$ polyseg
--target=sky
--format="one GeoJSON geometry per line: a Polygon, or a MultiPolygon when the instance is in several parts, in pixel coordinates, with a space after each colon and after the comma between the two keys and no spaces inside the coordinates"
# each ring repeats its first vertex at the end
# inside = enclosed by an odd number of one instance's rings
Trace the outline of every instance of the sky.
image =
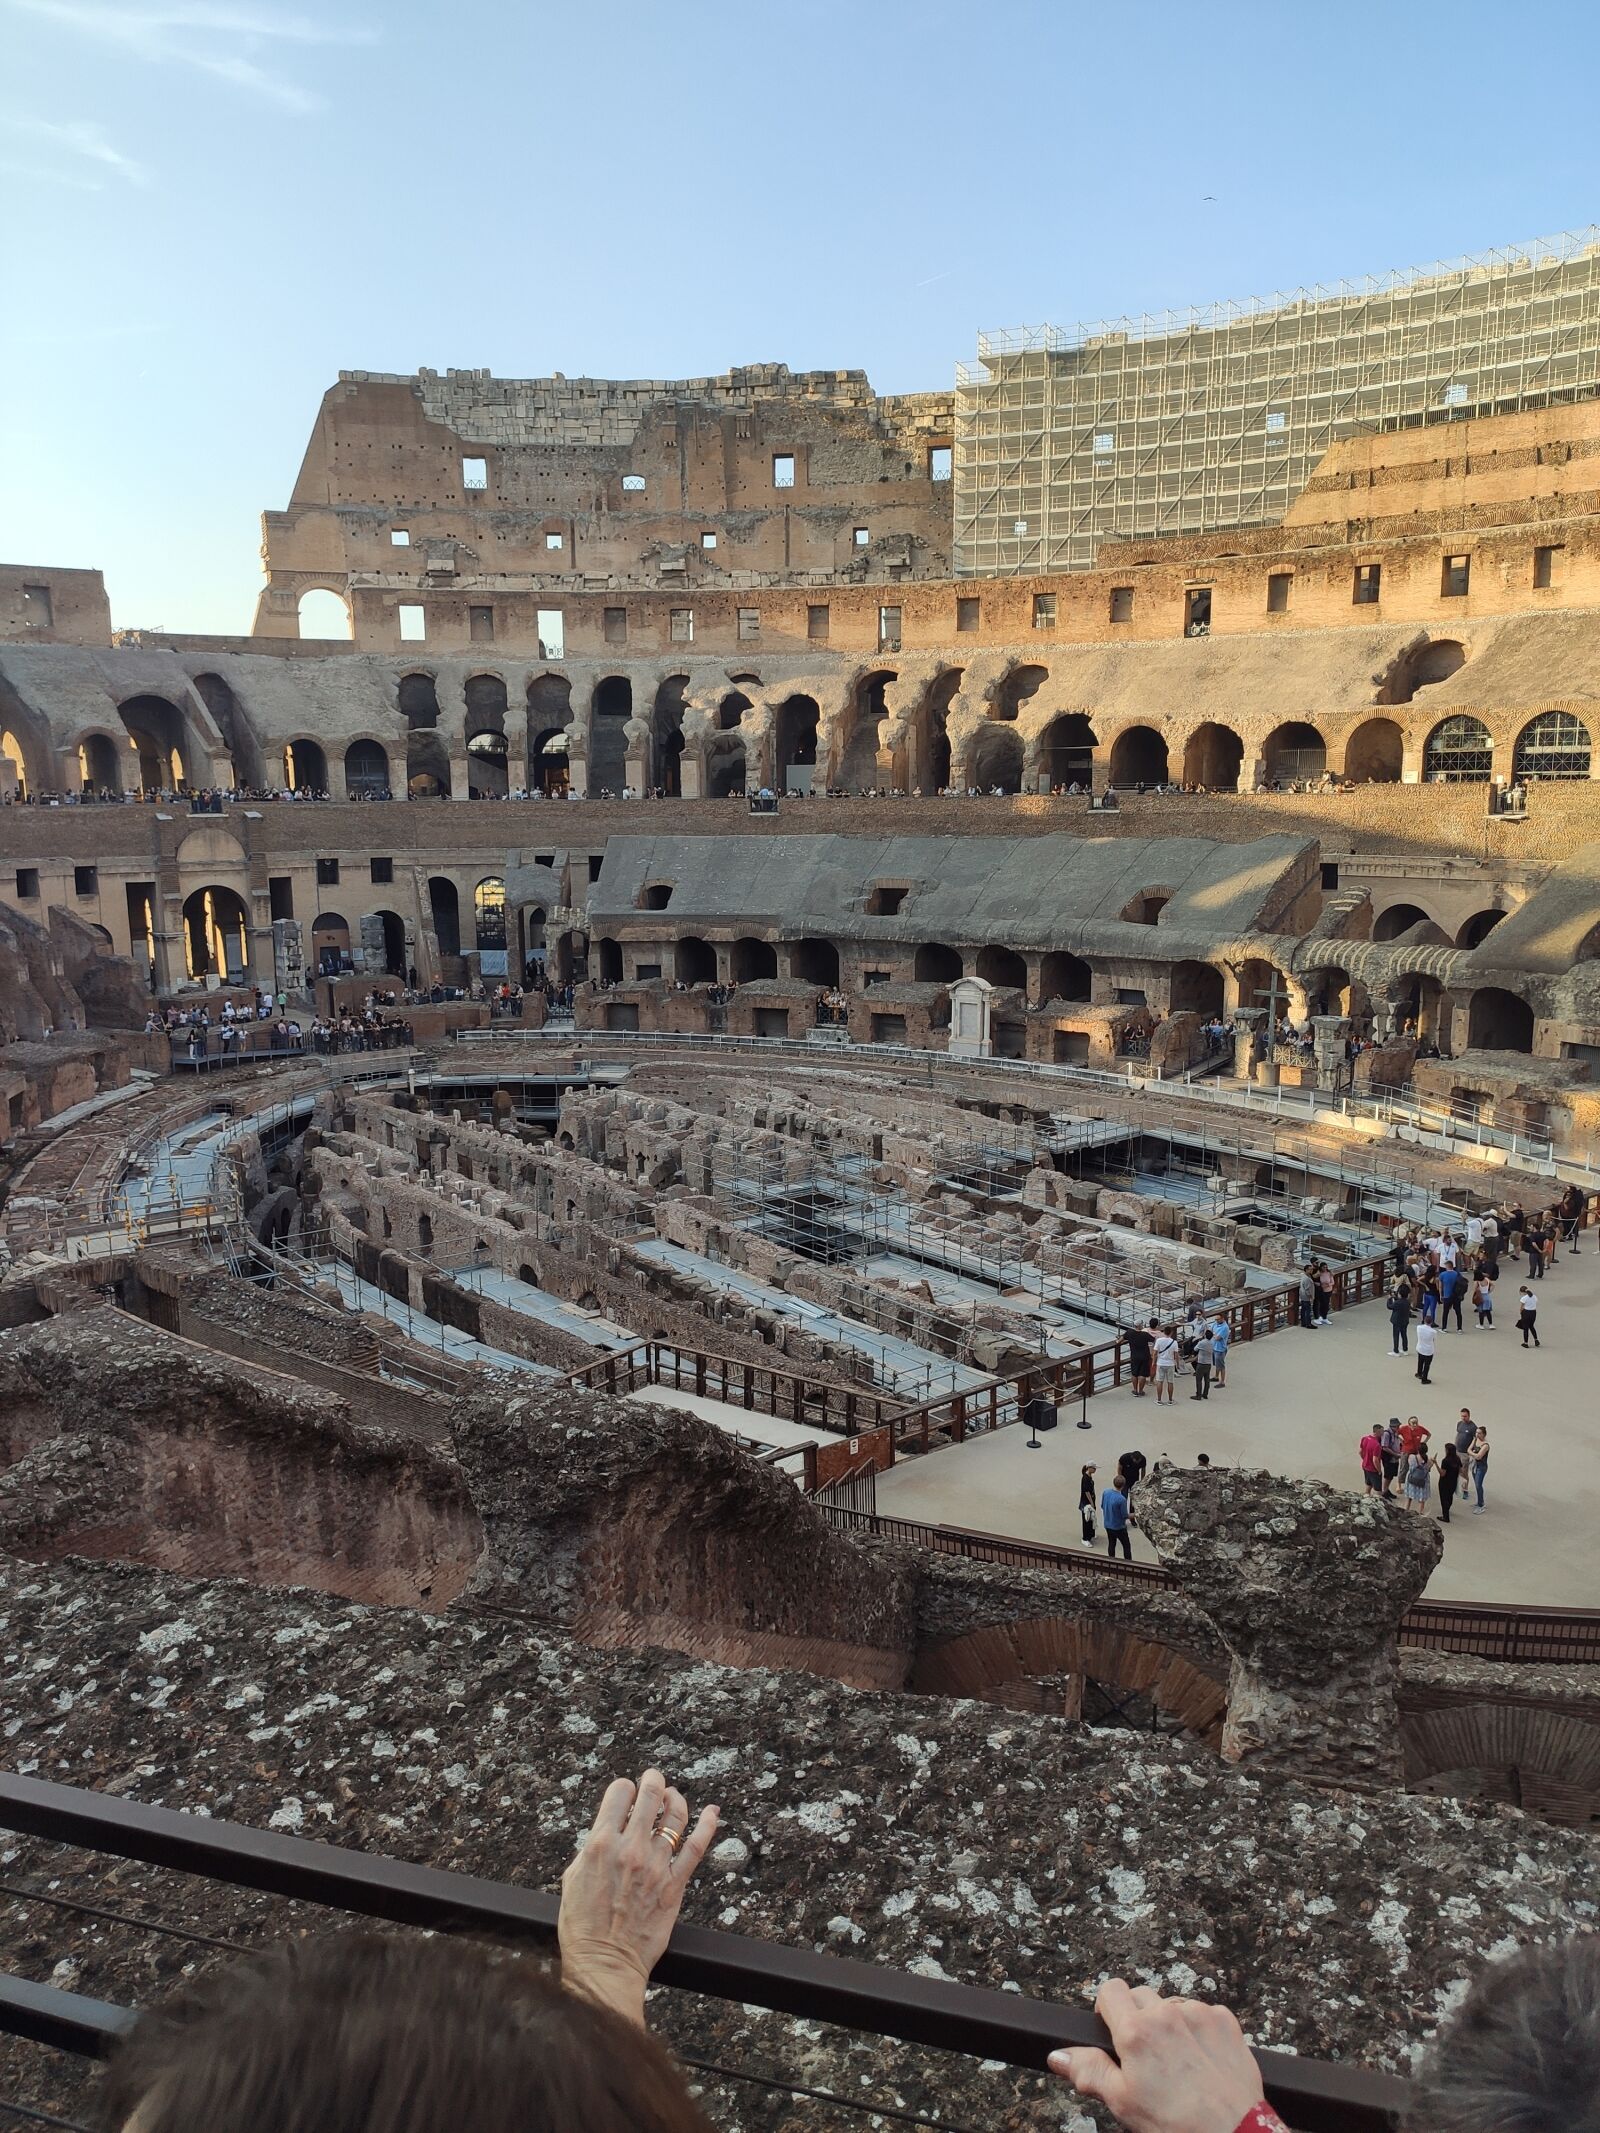
{"type": "Polygon", "coordinates": [[[547,0],[307,0],[0,0],[0,193],[8,207],[0,307],[0,560],[104,569],[118,626],[243,633],[261,583],[259,513],[285,506],[323,393],[340,371],[488,366],[499,375],[695,376],[750,362],[865,369],[879,392],[947,387],[983,328],[1090,320],[1295,288],[1482,251],[1600,221],[1600,132],[1560,85],[1594,80],[1600,60],[1600,7],[1549,0],[1525,16],[1470,0],[1222,0],[1205,10],[1166,0],[964,0],[661,0],[554,6],[547,0]]]}

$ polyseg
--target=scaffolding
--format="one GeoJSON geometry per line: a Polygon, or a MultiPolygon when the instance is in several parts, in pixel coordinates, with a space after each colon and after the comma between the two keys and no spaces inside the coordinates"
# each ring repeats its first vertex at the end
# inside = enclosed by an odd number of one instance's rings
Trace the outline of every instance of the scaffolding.
{"type": "Polygon", "coordinates": [[[980,335],[978,364],[958,366],[954,458],[955,571],[958,577],[1087,569],[1107,537],[1135,538],[1274,523],[1282,518],[1330,444],[1357,431],[1409,427],[1539,408],[1600,393],[1600,228],[1592,227],[1530,245],[1360,282],[1070,329],[1030,328],[980,335]]]}

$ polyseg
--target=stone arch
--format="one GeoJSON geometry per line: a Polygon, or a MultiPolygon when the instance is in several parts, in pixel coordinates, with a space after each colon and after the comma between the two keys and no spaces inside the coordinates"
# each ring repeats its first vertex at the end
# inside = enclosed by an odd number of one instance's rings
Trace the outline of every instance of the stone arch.
{"type": "Polygon", "coordinates": [[[1021,990],[1026,988],[1027,970],[1025,959],[1019,952],[991,942],[979,950],[976,961],[976,975],[994,986],[1021,990]]]}
{"type": "Polygon", "coordinates": [[[1558,1824],[1583,1828],[1600,1818],[1600,1727],[1582,1717],[1533,1703],[1511,1704],[1501,1700],[1403,1712],[1401,1726],[1406,1787],[1413,1792],[1480,1799],[1512,1805],[1558,1824]]]}
{"type": "Polygon", "coordinates": [[[1204,787],[1207,792],[1238,792],[1244,754],[1244,740],[1230,727],[1217,721],[1204,721],[1192,731],[1185,745],[1182,768],[1182,783],[1204,787]]]}
{"type": "Polygon", "coordinates": [[[461,952],[459,893],[455,883],[449,876],[437,875],[429,878],[428,891],[430,919],[441,958],[456,958],[461,952]]]}
{"type": "Polygon", "coordinates": [[[1464,645],[1459,640],[1439,639],[1410,647],[1399,655],[1384,677],[1374,701],[1381,705],[1410,703],[1419,689],[1434,686],[1450,678],[1464,665],[1467,655],[1464,645]]]}
{"type": "Polygon", "coordinates": [[[436,732],[422,730],[411,733],[407,743],[407,792],[411,798],[451,798],[453,794],[453,779],[449,753],[443,738],[436,732]]]}
{"type": "Polygon", "coordinates": [[[1410,901],[1402,901],[1386,907],[1374,916],[1372,941],[1381,943],[1397,941],[1419,927],[1428,928],[1427,934],[1416,934],[1416,944],[1449,945],[1448,937],[1435,919],[1420,905],[1410,901]]]}
{"type": "Polygon", "coordinates": [[[1050,951],[1041,956],[1039,971],[1039,999],[1046,1004],[1056,1000],[1065,1003],[1087,1001],[1091,996],[1092,974],[1089,964],[1079,957],[1064,951],[1050,951]]]}
{"type": "Polygon", "coordinates": [[[297,635],[303,640],[349,641],[354,634],[351,610],[347,597],[331,587],[310,587],[301,593],[297,605],[297,635]]]}
{"type": "Polygon", "coordinates": [[[1469,1049],[1507,1051],[1526,1054],[1532,1052],[1534,1017],[1531,1005],[1504,988],[1484,987],[1472,993],[1469,1008],[1469,1049]]]}
{"type": "Polygon", "coordinates": [[[611,985],[621,984],[623,978],[623,959],[621,946],[614,937],[603,936],[597,941],[600,983],[611,985]]]}
{"type": "Polygon", "coordinates": [[[1081,713],[1062,713],[1051,720],[1040,733],[1037,743],[1038,772],[1048,790],[1054,791],[1076,784],[1085,789],[1092,785],[1094,752],[1099,742],[1088,715],[1081,713]]]}
{"type": "Polygon", "coordinates": [[[76,752],[79,782],[86,792],[122,791],[122,758],[115,741],[103,731],[90,731],[79,736],[76,752]]]}
{"type": "Polygon", "coordinates": [[[38,795],[56,789],[55,751],[48,720],[28,707],[0,676],[0,755],[11,767],[20,795],[38,795]]]}
{"type": "Polygon", "coordinates": [[[979,728],[970,745],[968,757],[968,783],[982,794],[997,790],[1003,794],[1019,794],[1022,785],[1024,754],[1022,739],[1013,727],[991,721],[979,728]]]}
{"type": "Polygon", "coordinates": [[[1455,942],[1457,948],[1468,951],[1477,949],[1507,914],[1503,909],[1487,908],[1471,915],[1458,930],[1455,942]]]}
{"type": "Polygon", "coordinates": [[[820,710],[815,698],[805,694],[795,694],[784,699],[778,707],[775,723],[774,787],[779,793],[811,791],[817,761],[820,710]]]}
{"type": "Polygon", "coordinates": [[[876,669],[860,677],[839,729],[836,769],[831,768],[830,783],[850,793],[873,789],[878,783],[878,757],[884,727],[889,715],[886,700],[886,688],[898,678],[893,670],[876,669]]]}
{"type": "Polygon", "coordinates": [[[595,796],[620,796],[626,779],[627,723],[633,714],[633,691],[629,676],[613,673],[599,679],[591,698],[588,758],[588,791],[595,796]]]}
{"type": "Polygon", "coordinates": [[[1488,728],[1481,720],[1468,714],[1457,713],[1441,721],[1428,732],[1423,751],[1423,777],[1425,782],[1488,782],[1493,766],[1494,744],[1488,728]]]}
{"type": "Polygon", "coordinates": [[[965,670],[956,667],[940,674],[922,693],[905,724],[904,736],[893,757],[892,783],[902,791],[933,795],[948,789],[951,779],[951,749],[948,731],[948,710],[961,684],[965,670]]]}
{"type": "Polygon", "coordinates": [[[1228,1698],[1226,1682],[1175,1648],[1110,1625],[1078,1617],[1021,1618],[981,1627],[962,1636],[923,1645],[915,1655],[910,1683],[913,1692],[1019,1705],[1024,1685],[1040,1682],[1091,1681],[1119,1691],[1146,1697],[1160,1714],[1219,1753],[1228,1698]]]}
{"type": "Polygon", "coordinates": [[[350,743],[344,754],[345,785],[348,796],[355,799],[377,799],[390,797],[390,774],[388,753],[383,744],[370,736],[364,736],[350,743]]]}
{"type": "Polygon", "coordinates": [[[681,762],[684,746],[683,724],[686,694],[691,677],[680,673],[665,677],[656,691],[650,721],[650,754],[648,781],[651,788],[676,798],[682,791],[681,762]]]}
{"type": "Polygon", "coordinates": [[[1403,730],[1396,721],[1374,717],[1357,726],[1347,739],[1344,762],[1344,776],[1356,783],[1399,783],[1402,776],[1405,742],[1403,730]]]}
{"type": "Polygon", "coordinates": [[[706,940],[697,936],[685,935],[675,944],[674,959],[674,975],[679,983],[690,985],[715,983],[717,978],[717,960],[715,948],[706,940]]]}
{"type": "Polygon", "coordinates": [[[214,884],[194,889],[183,902],[182,913],[186,965],[189,975],[198,980],[215,975],[229,980],[242,979],[249,973],[248,915],[243,898],[234,889],[214,884]]]}
{"type": "Polygon", "coordinates": [[[840,959],[838,947],[828,940],[816,937],[806,937],[794,943],[791,952],[791,967],[794,977],[801,982],[835,988],[840,982],[840,959]]]}
{"type": "Polygon", "coordinates": [[[312,923],[310,938],[312,968],[319,976],[336,976],[352,964],[350,927],[342,913],[330,910],[318,913],[312,923]]]}
{"type": "Polygon", "coordinates": [[[384,966],[385,973],[403,978],[407,977],[406,943],[404,922],[398,913],[390,909],[381,909],[368,915],[379,921],[382,929],[384,966]]]}
{"type": "Polygon", "coordinates": [[[730,950],[729,965],[732,981],[740,984],[777,977],[777,956],[774,944],[755,937],[746,936],[735,939],[730,950]]]}
{"type": "Polygon", "coordinates": [[[963,974],[963,960],[959,951],[945,943],[930,942],[921,944],[915,950],[913,961],[913,977],[916,982],[950,984],[960,979],[963,974]]]}
{"type": "Polygon", "coordinates": [[[1321,778],[1327,769],[1326,743],[1319,729],[1308,721],[1295,720],[1282,723],[1269,732],[1263,744],[1264,771],[1269,784],[1296,782],[1321,778]]]}
{"type": "Polygon", "coordinates": [[[1557,710],[1543,713],[1525,724],[1514,742],[1512,774],[1516,780],[1547,779],[1588,779],[1591,773],[1592,745],[1588,727],[1573,713],[1557,710]]]}
{"type": "Polygon", "coordinates": [[[1161,733],[1148,724],[1134,724],[1118,734],[1112,745],[1108,768],[1110,783],[1119,788],[1165,785],[1169,777],[1167,742],[1161,733]]]}
{"type": "Polygon", "coordinates": [[[739,730],[745,713],[751,709],[753,700],[741,690],[736,688],[724,694],[718,705],[714,729],[719,732],[731,732],[739,730]]]}
{"type": "Polygon", "coordinates": [[[326,754],[320,742],[305,735],[286,741],[283,752],[282,765],[284,786],[291,791],[309,791],[315,794],[326,793],[329,789],[326,754]]]}
{"type": "Polygon", "coordinates": [[[1120,920],[1133,924],[1155,926],[1172,895],[1171,889],[1163,885],[1147,887],[1129,898],[1118,914],[1120,920]]]}
{"type": "Polygon", "coordinates": [[[1364,997],[1364,989],[1355,986],[1348,970],[1330,961],[1305,970],[1301,974],[1309,1015],[1348,1015],[1356,1011],[1364,997]]]}
{"type": "Polygon", "coordinates": [[[991,702],[990,717],[1006,722],[1014,722],[1018,719],[1022,705],[1033,697],[1049,677],[1047,668],[1039,663],[1021,662],[1009,669],[996,686],[991,702]]]}
{"type": "Polygon", "coordinates": [[[198,755],[188,719],[179,707],[163,696],[145,693],[132,695],[118,705],[118,716],[138,752],[141,784],[148,793],[197,783],[198,755]]]}
{"type": "Polygon", "coordinates": [[[193,687],[205,705],[228,751],[233,767],[236,786],[259,789],[268,783],[263,757],[254,732],[230,685],[222,676],[211,671],[193,676],[193,687]]]}
{"type": "Polygon", "coordinates": [[[747,767],[746,751],[741,735],[735,733],[714,737],[707,754],[707,792],[709,798],[725,798],[742,795],[746,790],[747,767]]]}
{"type": "Polygon", "coordinates": [[[1169,1012],[1190,1012],[1205,1016],[1219,1015],[1223,1012],[1224,998],[1223,973],[1213,965],[1195,960],[1185,960],[1172,965],[1169,974],[1169,1012]]]}
{"type": "Polygon", "coordinates": [[[504,878],[497,875],[483,877],[476,885],[473,894],[474,922],[474,945],[478,951],[503,951],[507,946],[506,889],[504,878]]]}
{"type": "Polygon", "coordinates": [[[397,705],[410,731],[429,730],[437,727],[440,715],[436,677],[430,670],[414,669],[402,674],[397,683],[397,705]]]}

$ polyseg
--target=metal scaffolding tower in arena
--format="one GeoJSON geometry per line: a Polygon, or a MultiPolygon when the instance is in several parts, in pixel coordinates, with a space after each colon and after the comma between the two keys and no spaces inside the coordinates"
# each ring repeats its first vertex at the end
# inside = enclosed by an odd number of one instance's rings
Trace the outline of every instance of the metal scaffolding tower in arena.
{"type": "Polygon", "coordinates": [[[1526,246],[1358,282],[1068,329],[1046,326],[980,334],[976,365],[958,365],[954,462],[955,566],[958,576],[1046,572],[1089,567],[1104,538],[1193,533],[1274,522],[1287,512],[1331,443],[1359,431],[1409,427],[1532,409],[1600,393],[1600,229],[1593,227],[1526,246]]]}

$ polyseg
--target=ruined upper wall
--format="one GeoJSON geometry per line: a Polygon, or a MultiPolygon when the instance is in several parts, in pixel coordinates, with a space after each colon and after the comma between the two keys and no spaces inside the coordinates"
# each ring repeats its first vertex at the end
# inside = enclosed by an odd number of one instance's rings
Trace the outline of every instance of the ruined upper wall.
{"type": "Polygon", "coordinates": [[[0,564],[0,639],[45,643],[109,646],[111,640],[110,609],[101,571],[20,564],[0,564]]]}
{"type": "Polygon", "coordinates": [[[941,576],[949,572],[949,481],[933,479],[932,451],[950,446],[954,406],[948,393],[878,399],[861,371],[792,373],[783,365],[758,365],[696,380],[495,379],[486,371],[419,372],[415,377],[347,372],[325,396],[288,511],[265,513],[263,552],[269,579],[254,625],[259,636],[296,636],[301,595],[322,587],[347,596],[356,582],[410,598],[424,586],[491,581],[496,589],[682,585],[734,587],[760,583],[941,576]]]}

